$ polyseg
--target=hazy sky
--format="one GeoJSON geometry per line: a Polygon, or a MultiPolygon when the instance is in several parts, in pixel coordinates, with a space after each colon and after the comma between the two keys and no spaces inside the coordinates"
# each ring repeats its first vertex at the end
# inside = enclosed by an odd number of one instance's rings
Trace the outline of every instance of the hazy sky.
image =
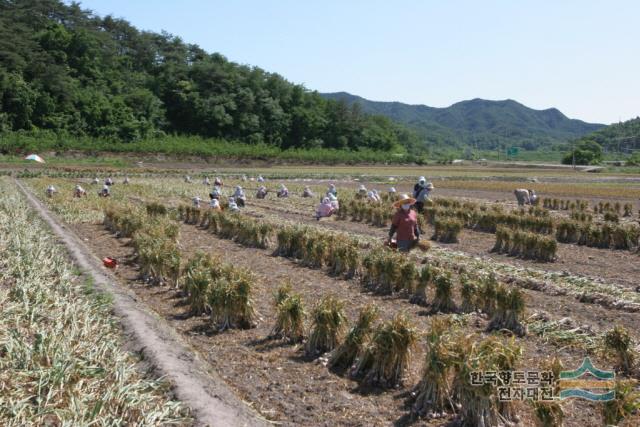
{"type": "Polygon", "coordinates": [[[232,61],[257,66],[282,75],[291,81],[322,92],[347,91],[373,100],[394,101],[443,107],[465,99],[514,99],[537,110],[555,106],[570,117],[592,122],[609,123],[640,116],[640,1],[544,0],[518,1],[471,0],[467,1],[337,0],[84,0],[81,5],[101,15],[109,14],[126,19],[140,29],[169,32],[210,52],[220,52],[232,61]]]}

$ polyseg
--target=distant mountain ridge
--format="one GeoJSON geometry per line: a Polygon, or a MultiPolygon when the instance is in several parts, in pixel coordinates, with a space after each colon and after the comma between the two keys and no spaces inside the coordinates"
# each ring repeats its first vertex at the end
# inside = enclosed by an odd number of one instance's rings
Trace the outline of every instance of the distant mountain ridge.
{"type": "Polygon", "coordinates": [[[413,128],[425,139],[427,144],[439,147],[463,148],[471,146],[481,149],[494,149],[507,146],[518,146],[530,150],[566,142],[603,128],[606,125],[589,123],[575,119],[570,119],[557,109],[534,110],[513,100],[492,101],[477,98],[456,103],[448,107],[440,108],[423,105],[411,105],[399,102],[385,102],[373,101],[345,92],[321,93],[324,98],[345,102],[349,105],[359,103],[364,112],[383,115],[413,128]]]}

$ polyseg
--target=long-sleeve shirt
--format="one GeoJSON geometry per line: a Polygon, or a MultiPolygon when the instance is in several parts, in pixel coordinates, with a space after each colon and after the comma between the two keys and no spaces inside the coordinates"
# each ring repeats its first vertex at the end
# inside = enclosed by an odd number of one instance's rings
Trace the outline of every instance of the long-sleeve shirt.
{"type": "Polygon", "coordinates": [[[419,235],[417,219],[417,213],[413,210],[405,211],[401,209],[394,214],[392,221],[392,226],[390,236],[392,235],[394,230],[397,234],[397,240],[415,240],[419,235]]]}

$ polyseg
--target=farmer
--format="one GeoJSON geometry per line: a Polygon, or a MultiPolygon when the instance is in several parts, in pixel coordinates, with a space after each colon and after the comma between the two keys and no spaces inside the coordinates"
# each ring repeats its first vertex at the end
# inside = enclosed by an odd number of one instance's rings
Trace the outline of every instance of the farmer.
{"type": "Polygon", "coordinates": [[[210,184],[210,180],[208,176],[205,176],[203,180],[203,184],[207,186],[211,185],[210,184]]]}
{"type": "Polygon", "coordinates": [[[241,178],[241,179],[243,182],[247,182],[248,178],[247,178],[246,174],[243,174],[241,178]]]}
{"type": "Polygon", "coordinates": [[[112,186],[114,183],[112,178],[111,177],[107,177],[105,180],[105,185],[110,186],[112,186]]]}
{"type": "Polygon", "coordinates": [[[319,222],[320,218],[327,217],[331,216],[335,209],[332,205],[330,200],[329,197],[324,197],[322,201],[318,206],[316,210],[316,218],[319,222]]]}
{"type": "Polygon", "coordinates": [[[85,190],[78,184],[76,184],[74,191],[74,197],[76,198],[80,198],[87,195],[85,190]]]}
{"type": "Polygon", "coordinates": [[[130,180],[127,174],[124,179],[123,184],[125,184],[126,185],[130,183],[130,180]]]}
{"type": "Polygon", "coordinates": [[[228,207],[229,211],[233,212],[237,212],[239,211],[239,207],[238,206],[233,198],[230,198],[228,207]]]}
{"type": "Polygon", "coordinates": [[[371,203],[376,204],[379,202],[374,192],[372,191],[368,191],[367,194],[367,201],[371,203]]]}
{"type": "Polygon", "coordinates": [[[222,209],[220,203],[218,199],[211,199],[210,203],[209,205],[211,209],[221,211],[222,209]]]}
{"type": "Polygon", "coordinates": [[[288,190],[284,184],[280,184],[279,190],[278,190],[276,194],[278,198],[287,198],[289,193],[288,190]]]}
{"type": "Polygon", "coordinates": [[[52,185],[49,185],[46,190],[46,193],[48,197],[53,197],[54,194],[57,193],[57,189],[52,185]]]}
{"type": "Polygon", "coordinates": [[[358,189],[357,193],[356,194],[356,198],[361,199],[366,198],[368,193],[366,187],[362,184],[361,184],[358,189]]]}
{"type": "Polygon", "coordinates": [[[98,182],[100,182],[98,177],[94,177],[93,182],[92,180],[92,184],[96,185],[100,183],[98,182]]]}
{"type": "Polygon", "coordinates": [[[98,194],[102,197],[109,197],[110,195],[110,190],[109,186],[105,184],[106,185],[103,185],[102,191],[98,194]]]}
{"type": "Polygon", "coordinates": [[[397,196],[397,192],[395,188],[396,187],[390,187],[387,192],[388,198],[389,200],[393,201],[395,200],[397,196]]]}
{"type": "Polygon", "coordinates": [[[214,186],[210,194],[209,195],[211,200],[215,199],[219,200],[221,195],[221,193],[219,187],[214,186]]]}
{"type": "Polygon", "coordinates": [[[537,195],[535,194],[534,190],[520,189],[515,189],[514,193],[518,202],[518,205],[534,204],[537,199],[537,195]]]}
{"type": "Polygon", "coordinates": [[[306,198],[313,197],[313,193],[308,185],[304,189],[302,196],[304,198],[306,198]]]}
{"type": "Polygon", "coordinates": [[[191,177],[189,175],[185,175],[184,178],[184,182],[187,183],[191,183],[192,181],[191,177]]]}
{"type": "Polygon", "coordinates": [[[327,189],[326,196],[328,197],[331,195],[337,197],[337,190],[335,185],[333,184],[329,184],[328,191],[327,189]]]}
{"type": "Polygon", "coordinates": [[[393,205],[397,210],[393,217],[388,237],[391,244],[393,234],[397,234],[397,247],[402,252],[408,252],[419,240],[420,235],[417,220],[417,215],[415,211],[409,208],[415,203],[415,199],[404,193],[393,205]]]}
{"type": "Polygon", "coordinates": [[[261,183],[265,181],[265,180],[260,174],[257,179],[257,182],[261,182],[261,183]]]}
{"type": "Polygon", "coordinates": [[[265,199],[268,191],[265,186],[260,186],[257,191],[256,196],[257,199],[265,199]]]}
{"type": "Polygon", "coordinates": [[[381,202],[381,198],[379,192],[375,189],[372,190],[372,191],[377,202],[381,202]]]}
{"type": "Polygon", "coordinates": [[[413,196],[416,200],[415,204],[417,211],[421,213],[423,212],[424,204],[429,197],[431,191],[435,188],[431,182],[427,183],[425,177],[421,176],[416,184],[415,184],[413,192],[413,196]]]}
{"type": "Polygon", "coordinates": [[[198,196],[196,196],[192,198],[193,207],[200,208],[201,198],[198,196]]]}
{"type": "Polygon", "coordinates": [[[334,212],[338,210],[339,208],[339,204],[338,200],[336,196],[332,194],[329,194],[328,198],[329,198],[331,205],[334,209],[334,212]]]}
{"type": "Polygon", "coordinates": [[[246,198],[245,193],[241,186],[236,186],[235,190],[232,196],[235,200],[237,205],[240,207],[244,207],[245,205],[246,198]]]}
{"type": "Polygon", "coordinates": [[[218,177],[216,177],[214,181],[214,185],[218,187],[222,187],[223,185],[223,181],[218,177]]]}

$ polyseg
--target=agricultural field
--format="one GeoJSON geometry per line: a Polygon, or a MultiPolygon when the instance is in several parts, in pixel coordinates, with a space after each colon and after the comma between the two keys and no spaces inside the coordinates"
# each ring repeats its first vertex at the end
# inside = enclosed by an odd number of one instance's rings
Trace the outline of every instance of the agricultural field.
{"type": "MultiPolygon", "coordinates": [[[[158,315],[259,418],[281,425],[392,425],[465,426],[524,425],[563,426],[639,425],[638,346],[640,333],[640,178],[632,175],[599,175],[552,169],[449,167],[420,168],[382,167],[368,168],[258,167],[214,168],[173,166],[169,168],[45,168],[15,172],[1,182],[10,189],[14,178],[37,197],[97,259],[114,258],[119,266],[109,272],[118,285],[134,292],[138,301],[158,315]],[[478,372],[531,371],[554,374],[579,367],[587,355],[597,368],[616,371],[616,399],[605,403],[576,399],[499,401],[498,382],[477,384],[472,381],[478,372]],[[436,185],[431,201],[419,217],[421,245],[408,254],[397,253],[384,244],[393,212],[388,187],[394,186],[399,193],[410,192],[418,175],[425,175],[436,185]],[[246,191],[246,205],[236,212],[208,208],[210,187],[203,179],[221,176],[223,209],[237,184],[246,191]],[[313,214],[329,183],[336,183],[340,208],[334,216],[317,220],[313,214]],[[536,206],[518,206],[512,191],[517,188],[534,188],[541,197],[536,206]],[[375,205],[355,196],[359,185],[380,191],[383,201],[375,205]],[[114,177],[110,198],[97,197],[106,176],[114,177]],[[277,198],[275,192],[281,183],[289,189],[288,198],[277,198]],[[72,197],[76,183],[88,191],[85,197],[72,197]],[[270,190],[264,200],[255,197],[259,184],[270,190]],[[50,184],[58,190],[52,198],[44,192],[50,184]],[[309,187],[314,197],[302,197],[303,188],[309,187]],[[254,180],[259,174],[267,178],[263,185],[254,180]],[[193,197],[201,197],[201,206],[194,206],[193,197]]],[[[550,382],[546,391],[558,392],[550,382]]]]}

